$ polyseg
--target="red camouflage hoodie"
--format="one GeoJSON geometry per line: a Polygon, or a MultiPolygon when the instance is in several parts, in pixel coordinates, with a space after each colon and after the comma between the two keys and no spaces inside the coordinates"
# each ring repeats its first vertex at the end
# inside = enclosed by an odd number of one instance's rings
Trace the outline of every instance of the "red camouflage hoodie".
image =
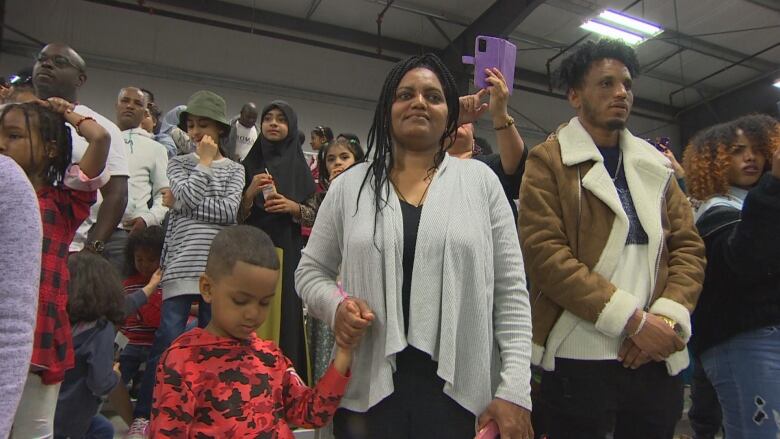
{"type": "Polygon", "coordinates": [[[273,342],[262,340],[253,335],[245,340],[217,336],[197,327],[180,336],[163,355],[158,365],[151,418],[151,438],[241,438],[245,437],[289,439],[294,438],[289,424],[307,428],[319,428],[329,423],[338,407],[350,376],[342,376],[331,366],[314,388],[307,387],[296,373],[291,363],[273,342]]]}

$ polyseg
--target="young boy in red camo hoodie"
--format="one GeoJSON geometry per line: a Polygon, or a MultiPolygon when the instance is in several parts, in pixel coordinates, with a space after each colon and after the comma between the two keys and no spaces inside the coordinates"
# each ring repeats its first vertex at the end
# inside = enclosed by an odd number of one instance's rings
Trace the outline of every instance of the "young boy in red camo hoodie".
{"type": "Polygon", "coordinates": [[[200,278],[199,287],[205,302],[211,305],[212,319],[205,329],[196,328],[180,336],[163,355],[158,366],[151,416],[151,438],[201,438],[260,437],[294,439],[290,425],[308,428],[319,428],[330,422],[340,402],[349,379],[349,368],[352,358],[352,349],[337,345],[334,361],[314,388],[307,387],[296,373],[291,363],[274,343],[260,339],[254,334],[266,318],[277,286],[280,264],[273,244],[268,235],[255,227],[235,226],[223,229],[216,235],[210,249],[205,273],[200,278]]]}

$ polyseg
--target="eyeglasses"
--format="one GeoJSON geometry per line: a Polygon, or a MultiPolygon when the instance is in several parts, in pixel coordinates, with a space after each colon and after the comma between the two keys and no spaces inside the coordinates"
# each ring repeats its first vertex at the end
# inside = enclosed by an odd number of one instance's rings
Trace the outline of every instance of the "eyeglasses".
{"type": "Polygon", "coordinates": [[[66,57],[59,55],[54,55],[50,56],[42,53],[38,53],[34,58],[36,62],[43,63],[49,61],[53,63],[57,68],[61,68],[72,67],[80,72],[84,72],[81,68],[75,65],[71,60],[66,57]]]}

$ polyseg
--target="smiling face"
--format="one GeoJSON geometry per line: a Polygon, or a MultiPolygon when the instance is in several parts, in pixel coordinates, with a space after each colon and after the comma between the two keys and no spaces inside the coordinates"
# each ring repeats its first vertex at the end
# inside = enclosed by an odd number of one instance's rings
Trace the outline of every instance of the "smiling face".
{"type": "Polygon", "coordinates": [[[748,189],[754,186],[758,181],[764,171],[766,160],[760,150],[754,148],[754,144],[744,135],[743,131],[738,129],[735,143],[732,147],[730,154],[730,166],[728,172],[728,176],[729,184],[744,189],[748,189]]]}
{"type": "Polygon", "coordinates": [[[429,69],[420,67],[411,70],[404,75],[400,82],[395,94],[391,109],[391,135],[397,145],[413,150],[423,150],[440,147],[440,141],[445,131],[448,114],[448,109],[442,85],[435,73],[429,69]]]}
{"type": "Polygon", "coordinates": [[[593,62],[584,77],[581,84],[569,91],[569,101],[576,110],[579,117],[584,126],[606,131],[614,131],[623,129],[630,114],[633,103],[632,78],[628,69],[622,62],[612,59],[602,59],[593,62]]]}
{"type": "Polygon", "coordinates": [[[212,318],[206,329],[217,336],[241,339],[247,339],[260,327],[267,317],[276,289],[279,271],[246,263],[238,260],[229,274],[225,274],[215,279],[204,273],[200,279],[200,290],[205,302],[211,305],[212,318]]]}
{"type": "Polygon", "coordinates": [[[263,136],[268,140],[272,142],[278,142],[284,140],[288,134],[288,123],[284,112],[277,108],[273,108],[263,115],[261,130],[263,136]]]}
{"type": "Polygon", "coordinates": [[[219,142],[221,135],[221,130],[219,124],[215,121],[209,118],[201,117],[189,114],[187,116],[187,133],[190,139],[196,144],[200,142],[203,136],[207,135],[211,137],[214,142],[219,142]]]}

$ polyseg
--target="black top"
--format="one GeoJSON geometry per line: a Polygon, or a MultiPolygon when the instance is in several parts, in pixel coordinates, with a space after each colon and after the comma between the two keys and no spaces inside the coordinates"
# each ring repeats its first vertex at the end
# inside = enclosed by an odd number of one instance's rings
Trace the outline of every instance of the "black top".
{"type": "Polygon", "coordinates": [[[620,160],[620,151],[619,147],[611,147],[607,148],[597,147],[604,159],[604,164],[609,174],[613,179],[619,197],[624,210],[629,220],[629,231],[625,245],[639,244],[637,245],[648,244],[648,237],[639,220],[628,185],[622,160],[620,160]]]}
{"type": "Polygon", "coordinates": [[[706,246],[707,264],[703,288],[692,317],[693,331],[691,346],[696,354],[700,355],[709,348],[719,344],[736,335],[752,330],[780,324],[780,239],[780,181],[767,173],[747,195],[741,211],[727,206],[717,206],[709,209],[698,219],[696,224],[706,246]]]}
{"type": "Polygon", "coordinates": [[[511,175],[507,175],[501,163],[500,154],[477,155],[472,158],[484,163],[489,166],[498,177],[511,208],[514,216],[517,220],[518,212],[514,200],[518,198],[522,177],[525,167],[526,160],[528,156],[528,149],[524,148],[521,160],[515,172],[511,175]]]}
{"type": "Polygon", "coordinates": [[[403,270],[402,299],[405,333],[408,333],[410,310],[410,302],[412,275],[414,263],[416,244],[422,209],[422,206],[416,207],[400,199],[403,221],[403,233],[404,237],[403,246],[403,257],[402,262],[403,270]]]}

